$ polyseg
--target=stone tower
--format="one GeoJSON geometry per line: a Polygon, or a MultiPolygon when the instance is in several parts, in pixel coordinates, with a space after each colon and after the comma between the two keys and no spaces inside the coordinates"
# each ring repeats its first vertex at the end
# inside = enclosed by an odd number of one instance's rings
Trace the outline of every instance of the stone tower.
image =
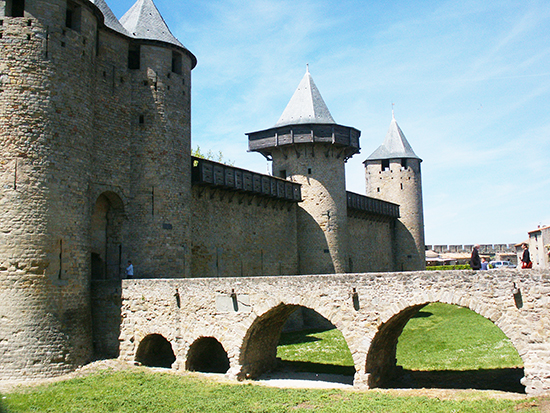
{"type": "Polygon", "coordinates": [[[268,159],[273,161],[272,174],[301,184],[303,201],[298,210],[298,234],[299,270],[303,274],[345,273],[349,270],[347,201],[345,185],[345,161],[359,151],[359,142],[360,132],[353,128],[336,124],[321,96],[308,70],[307,71],[279,120],[273,128],[248,134],[250,150],[260,152],[268,159]]]}
{"type": "Polygon", "coordinates": [[[130,144],[132,149],[131,180],[131,212],[136,233],[131,234],[130,251],[143,277],[183,277],[189,275],[189,227],[191,183],[190,143],[191,71],[196,64],[196,59],[171,33],[152,0],[139,0],[119,21],[134,38],[129,46],[129,75],[131,91],[130,122],[133,140],[130,144]]]}
{"type": "Polygon", "coordinates": [[[127,15],[123,27],[103,0],[0,0],[0,319],[0,378],[44,377],[64,373],[91,360],[94,352],[92,324],[91,279],[120,279],[126,257],[141,263],[141,274],[151,276],[186,276],[185,246],[189,239],[188,226],[190,187],[190,73],[197,60],[172,36],[151,0],[139,0],[127,15]]]}
{"type": "Polygon", "coordinates": [[[425,269],[425,253],[421,170],[420,165],[422,161],[414,152],[397,123],[392,112],[392,120],[383,144],[364,161],[366,173],[366,195],[372,197],[395,203],[400,205],[400,217],[395,225],[394,260],[395,271],[408,271],[425,269]]]}

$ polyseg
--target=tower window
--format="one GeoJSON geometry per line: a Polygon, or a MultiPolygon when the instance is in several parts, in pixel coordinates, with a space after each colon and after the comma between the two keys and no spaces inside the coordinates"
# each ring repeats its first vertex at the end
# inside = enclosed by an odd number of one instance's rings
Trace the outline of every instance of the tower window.
{"type": "Polygon", "coordinates": [[[81,27],[81,8],[78,4],[68,1],[66,11],[66,19],[65,26],[76,31],[80,31],[81,27]]]}
{"type": "Polygon", "coordinates": [[[286,170],[280,170],[279,173],[279,177],[283,179],[286,179],[287,178],[287,174],[286,170]]]}
{"type": "Polygon", "coordinates": [[[308,174],[311,174],[312,172],[312,168],[308,168],[308,174]]]}
{"type": "Polygon", "coordinates": [[[407,160],[406,158],[402,158],[401,161],[401,166],[403,170],[406,169],[407,169],[407,160]]]}
{"type": "Polygon", "coordinates": [[[145,122],[145,116],[143,115],[139,115],[139,124],[144,124],[145,122]]]}
{"type": "Polygon", "coordinates": [[[128,69],[135,70],[140,69],[140,46],[138,45],[130,45],[128,53],[128,69]]]}
{"type": "Polygon", "coordinates": [[[5,15],[9,17],[24,17],[25,4],[25,0],[7,0],[5,6],[5,15]]]}
{"type": "Polygon", "coordinates": [[[181,54],[174,51],[172,53],[172,72],[179,74],[182,74],[182,67],[183,65],[182,60],[182,56],[181,54]]]}
{"type": "Polygon", "coordinates": [[[390,162],[389,159],[383,159],[381,163],[382,172],[383,171],[389,170],[390,166],[390,162]]]}

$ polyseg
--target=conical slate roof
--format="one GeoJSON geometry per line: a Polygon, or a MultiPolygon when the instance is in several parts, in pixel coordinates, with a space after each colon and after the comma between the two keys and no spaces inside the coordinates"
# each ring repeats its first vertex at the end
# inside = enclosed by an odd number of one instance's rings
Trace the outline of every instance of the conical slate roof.
{"type": "Polygon", "coordinates": [[[373,160],[389,159],[408,158],[412,158],[421,160],[414,152],[397,123],[392,112],[392,120],[383,144],[368,157],[366,161],[373,160]]]}
{"type": "Polygon", "coordinates": [[[308,68],[298,87],[275,126],[278,127],[287,125],[306,124],[336,124],[331,115],[329,110],[325,103],[310,74],[308,68]]]}
{"type": "Polygon", "coordinates": [[[99,8],[102,13],[104,17],[104,21],[106,26],[115,31],[123,34],[127,36],[131,36],[128,32],[121,24],[104,0],[89,0],[99,8]]]}
{"type": "Polygon", "coordinates": [[[173,44],[180,47],[185,48],[171,33],[167,25],[152,0],[138,0],[126,14],[121,18],[120,22],[125,29],[133,36],[139,39],[154,40],[173,44]]]}

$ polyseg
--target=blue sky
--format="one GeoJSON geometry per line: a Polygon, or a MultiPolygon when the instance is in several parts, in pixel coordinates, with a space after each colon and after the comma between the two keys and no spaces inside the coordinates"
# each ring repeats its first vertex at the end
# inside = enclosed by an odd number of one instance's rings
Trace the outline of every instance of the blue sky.
{"type": "MultiPolygon", "coordinates": [[[[418,156],[423,159],[422,168],[426,244],[517,243],[527,239],[527,232],[550,223],[550,6],[547,1],[424,1],[228,0],[196,1],[154,0],[174,35],[198,58],[198,65],[192,72],[192,146],[200,145],[202,151],[220,151],[237,166],[266,173],[268,164],[260,154],[248,153],[245,133],[270,128],[276,123],[309,65],[311,74],[336,122],[361,130],[361,153],[349,160],[346,172],[348,190],[364,194],[363,161],[382,143],[390,124],[393,102],[397,121],[418,156]]],[[[135,0],[106,0],[119,19],[133,4],[135,0]]]]}

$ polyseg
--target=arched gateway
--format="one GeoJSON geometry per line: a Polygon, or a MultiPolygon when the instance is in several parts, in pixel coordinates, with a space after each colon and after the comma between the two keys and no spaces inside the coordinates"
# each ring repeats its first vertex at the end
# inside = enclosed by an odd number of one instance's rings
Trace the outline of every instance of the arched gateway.
{"type": "Polygon", "coordinates": [[[210,337],[223,347],[229,360],[228,376],[235,378],[255,378],[272,367],[275,361],[277,343],[282,325],[296,306],[308,307],[325,317],[343,334],[353,358],[356,372],[353,385],[358,388],[370,388],[379,386],[390,377],[396,363],[395,354],[397,339],[408,320],[428,303],[439,302],[466,307],[490,320],[505,333],[523,360],[525,376],[522,380],[528,394],[540,394],[550,389],[550,272],[517,270],[481,272],[461,271],[271,277],[172,280],[124,280],[120,346],[122,360],[134,361],[141,341],[149,334],[160,332],[171,341],[176,359],[173,368],[184,369],[193,353],[192,344],[202,337],[210,337]]]}

